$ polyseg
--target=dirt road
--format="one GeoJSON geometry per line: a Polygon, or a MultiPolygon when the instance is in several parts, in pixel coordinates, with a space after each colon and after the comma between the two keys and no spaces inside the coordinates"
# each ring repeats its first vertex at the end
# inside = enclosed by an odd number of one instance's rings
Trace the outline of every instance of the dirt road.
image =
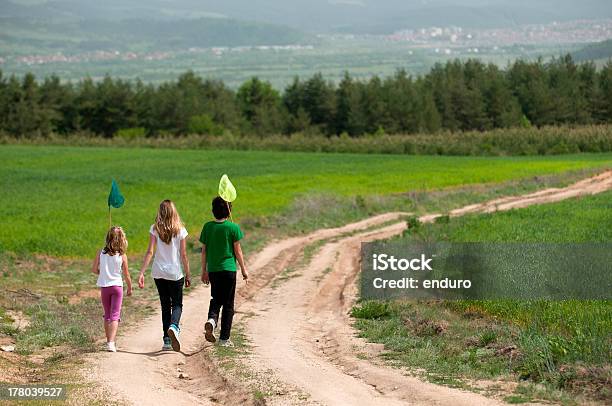
{"type": "MultiPolygon", "coordinates": [[[[266,404],[282,404],[377,405],[384,404],[449,405],[498,404],[499,402],[473,393],[431,384],[405,375],[401,371],[366,359],[360,355],[377,353],[381,348],[356,338],[347,314],[356,297],[356,278],[358,274],[359,243],[366,241],[388,238],[401,233],[405,228],[404,213],[387,213],[338,228],[319,230],[308,235],[272,242],[249,260],[252,282],[247,285],[238,284],[236,325],[244,328],[253,348],[245,367],[285,388],[266,398],[266,404]],[[304,259],[304,249],[314,244],[321,245],[309,261],[304,259]]],[[[91,355],[85,368],[89,379],[100,384],[117,398],[136,404],[161,404],[171,399],[176,404],[213,404],[262,403],[252,396],[251,390],[236,382],[226,380],[216,373],[210,356],[211,346],[203,340],[203,326],[210,297],[208,288],[200,286],[185,298],[182,325],[183,353],[159,353],[161,330],[159,313],[144,320],[138,329],[127,332],[117,341],[121,351],[115,354],[97,353],[91,355]],[[179,369],[190,376],[186,379],[179,378],[179,369]]],[[[594,194],[612,189],[612,170],[563,188],[549,189],[521,196],[504,198],[455,210],[450,215],[508,210],[535,204],[544,204],[582,195],[594,194]]],[[[432,221],[441,214],[431,214],[420,217],[423,222],[432,221]]]]}

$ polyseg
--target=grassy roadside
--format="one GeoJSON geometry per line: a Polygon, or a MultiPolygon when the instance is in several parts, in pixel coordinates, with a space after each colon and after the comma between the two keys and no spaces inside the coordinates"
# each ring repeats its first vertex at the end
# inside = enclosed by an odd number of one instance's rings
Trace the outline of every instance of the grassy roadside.
{"type": "MultiPolygon", "coordinates": [[[[514,385],[515,393],[507,398],[509,402],[518,403],[544,399],[570,404],[585,402],[606,403],[611,401],[610,383],[612,378],[612,301],[484,301],[430,302],[388,302],[371,301],[360,303],[353,310],[356,326],[366,340],[385,344],[385,357],[393,364],[423,371],[422,375],[433,381],[480,390],[469,382],[476,379],[497,380],[514,385]]],[[[405,241],[416,240],[558,242],[612,242],[612,191],[602,194],[545,205],[487,215],[471,215],[416,227],[401,238],[405,241]]]]}

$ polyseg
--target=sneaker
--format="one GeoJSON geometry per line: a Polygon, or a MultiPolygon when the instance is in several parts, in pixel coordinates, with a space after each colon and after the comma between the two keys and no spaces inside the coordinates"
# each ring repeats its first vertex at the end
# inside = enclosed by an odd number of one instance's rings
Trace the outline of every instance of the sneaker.
{"type": "Polygon", "coordinates": [[[224,347],[234,347],[234,346],[233,342],[229,339],[225,340],[221,339],[219,341],[219,346],[224,347]]]}
{"type": "Polygon", "coordinates": [[[168,330],[167,332],[169,337],[170,337],[172,349],[177,352],[179,352],[181,347],[180,344],[179,337],[180,331],[179,327],[173,324],[172,324],[168,330]]]}
{"type": "Polygon", "coordinates": [[[205,336],[206,340],[212,343],[216,343],[216,338],[214,334],[214,330],[216,326],[216,324],[214,320],[213,319],[209,319],[205,324],[205,336]]]}
{"type": "Polygon", "coordinates": [[[169,337],[165,337],[164,336],[163,341],[162,351],[168,351],[172,350],[171,340],[169,337]]]}
{"type": "Polygon", "coordinates": [[[110,352],[117,352],[116,346],[114,342],[107,342],[107,351],[110,352]]]}

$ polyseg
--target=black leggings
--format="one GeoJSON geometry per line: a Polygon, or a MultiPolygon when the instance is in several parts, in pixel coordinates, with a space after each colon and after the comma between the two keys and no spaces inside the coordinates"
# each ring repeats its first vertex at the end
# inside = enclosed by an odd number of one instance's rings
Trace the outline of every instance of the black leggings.
{"type": "Polygon", "coordinates": [[[163,333],[164,337],[168,337],[167,331],[171,324],[175,324],[178,328],[181,316],[183,304],[182,305],[184,277],[176,281],[162,279],[154,279],[159,295],[162,312],[162,317],[163,333]]]}
{"type": "Polygon", "coordinates": [[[236,283],[236,271],[219,271],[209,273],[209,277],[211,288],[211,298],[208,315],[208,318],[214,320],[216,325],[218,325],[219,312],[223,306],[221,321],[221,326],[220,339],[225,340],[230,338],[232,323],[234,312],[234,302],[236,283]]]}

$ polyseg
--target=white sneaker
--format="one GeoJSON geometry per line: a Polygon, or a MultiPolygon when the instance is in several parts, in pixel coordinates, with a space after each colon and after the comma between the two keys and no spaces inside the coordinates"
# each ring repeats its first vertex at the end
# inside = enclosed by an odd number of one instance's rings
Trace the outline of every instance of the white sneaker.
{"type": "Polygon", "coordinates": [[[216,326],[216,322],[212,319],[208,319],[208,320],[205,324],[205,336],[206,340],[212,343],[216,343],[216,338],[214,334],[214,330],[216,326]]]}
{"type": "Polygon", "coordinates": [[[234,347],[234,346],[233,342],[229,339],[225,340],[221,339],[219,341],[219,346],[224,347],[234,347]]]}
{"type": "Polygon", "coordinates": [[[114,342],[107,342],[107,351],[110,352],[117,352],[116,346],[114,342]]]}

